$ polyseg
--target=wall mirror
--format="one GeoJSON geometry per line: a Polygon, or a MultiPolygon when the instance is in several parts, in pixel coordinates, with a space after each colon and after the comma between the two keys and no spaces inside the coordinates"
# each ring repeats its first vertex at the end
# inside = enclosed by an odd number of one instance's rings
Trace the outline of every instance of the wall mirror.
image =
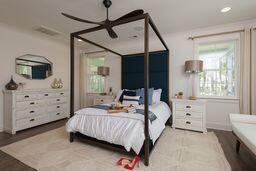
{"type": "Polygon", "coordinates": [[[51,76],[52,74],[52,62],[47,59],[47,58],[40,56],[28,54],[16,58],[16,73],[28,79],[45,79],[51,76]]]}

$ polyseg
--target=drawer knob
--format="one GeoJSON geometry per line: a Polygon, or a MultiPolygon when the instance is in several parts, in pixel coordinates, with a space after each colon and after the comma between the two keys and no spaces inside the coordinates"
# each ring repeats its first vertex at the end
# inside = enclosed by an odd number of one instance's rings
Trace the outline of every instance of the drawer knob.
{"type": "Polygon", "coordinates": [[[57,108],[60,108],[60,106],[57,106],[57,108]]]}
{"type": "Polygon", "coordinates": [[[34,105],[35,103],[36,102],[31,102],[30,105],[34,105]]]}
{"type": "Polygon", "coordinates": [[[48,96],[48,94],[44,94],[44,96],[48,96]]]}
{"type": "Polygon", "coordinates": [[[186,108],[191,108],[191,106],[186,106],[186,108]]]}
{"type": "Polygon", "coordinates": [[[105,100],[102,99],[99,101],[103,102],[105,100]]]}
{"type": "Polygon", "coordinates": [[[58,115],[60,115],[60,113],[55,114],[58,115]]]}
{"type": "Polygon", "coordinates": [[[57,101],[60,101],[60,99],[57,99],[57,101]]]}
{"type": "Polygon", "coordinates": [[[186,124],[191,124],[191,122],[187,121],[186,124]]]}
{"type": "Polygon", "coordinates": [[[29,95],[26,95],[23,97],[28,98],[29,98],[29,95]]]}
{"type": "Polygon", "coordinates": [[[31,122],[35,121],[35,119],[30,119],[31,122]]]}
{"type": "Polygon", "coordinates": [[[186,113],[186,116],[191,116],[191,114],[190,113],[186,113]]]}
{"type": "Polygon", "coordinates": [[[65,93],[60,93],[60,95],[63,95],[65,93]]]}
{"type": "Polygon", "coordinates": [[[36,111],[30,111],[30,113],[34,113],[36,111]]]}

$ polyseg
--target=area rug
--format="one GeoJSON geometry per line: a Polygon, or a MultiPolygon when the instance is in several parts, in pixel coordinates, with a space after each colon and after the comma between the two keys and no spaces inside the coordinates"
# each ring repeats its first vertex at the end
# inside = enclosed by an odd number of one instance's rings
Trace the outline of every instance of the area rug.
{"type": "MultiPolygon", "coordinates": [[[[69,134],[65,132],[64,126],[57,129],[11,144],[0,149],[6,153],[14,157],[27,165],[40,171],[100,171],[102,170],[107,171],[124,170],[123,168],[116,166],[116,161],[124,155],[118,153],[94,146],[83,143],[76,140],[72,143],[69,143],[69,134]]],[[[153,171],[157,170],[180,171],[229,171],[231,168],[225,157],[225,156],[216,136],[212,131],[204,134],[195,132],[173,129],[167,127],[164,131],[150,157],[150,166],[146,167],[142,162],[137,170],[148,170],[153,171]]]]}

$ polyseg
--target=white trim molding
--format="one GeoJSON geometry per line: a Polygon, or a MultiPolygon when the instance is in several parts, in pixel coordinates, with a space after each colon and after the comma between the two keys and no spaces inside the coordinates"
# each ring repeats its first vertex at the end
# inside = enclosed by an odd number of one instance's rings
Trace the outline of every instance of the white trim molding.
{"type": "Polygon", "coordinates": [[[206,122],[206,125],[207,129],[214,129],[218,130],[231,131],[231,125],[229,124],[225,124],[217,122],[206,122]]]}

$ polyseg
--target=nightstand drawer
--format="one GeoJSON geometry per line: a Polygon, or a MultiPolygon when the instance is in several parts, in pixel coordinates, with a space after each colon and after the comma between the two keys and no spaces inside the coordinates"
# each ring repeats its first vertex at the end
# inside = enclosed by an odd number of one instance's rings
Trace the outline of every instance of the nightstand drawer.
{"type": "Polygon", "coordinates": [[[175,106],[176,110],[183,111],[187,111],[202,112],[203,110],[203,106],[201,105],[191,104],[187,104],[183,103],[185,104],[175,104],[175,106]]]}
{"type": "Polygon", "coordinates": [[[193,118],[202,119],[203,115],[203,113],[201,112],[191,112],[187,111],[189,112],[181,111],[176,111],[176,113],[175,117],[178,118],[193,118]]]}
{"type": "Polygon", "coordinates": [[[104,104],[113,102],[113,99],[111,98],[95,98],[93,102],[95,104],[93,105],[104,104]]]}
{"type": "Polygon", "coordinates": [[[201,120],[187,119],[177,119],[179,118],[175,119],[175,127],[180,128],[195,130],[201,130],[203,126],[202,123],[202,121],[201,120]]]}

